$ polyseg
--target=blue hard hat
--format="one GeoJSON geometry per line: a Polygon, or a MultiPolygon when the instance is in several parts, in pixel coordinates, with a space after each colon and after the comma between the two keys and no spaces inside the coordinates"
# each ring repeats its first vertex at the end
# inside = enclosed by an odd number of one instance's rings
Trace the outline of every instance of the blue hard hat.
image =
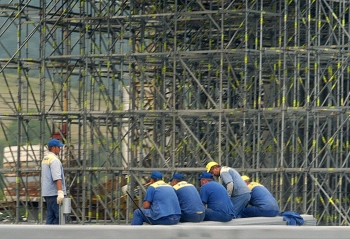
{"type": "Polygon", "coordinates": [[[163,176],[161,172],[157,171],[153,171],[151,175],[151,178],[156,179],[162,179],[163,176]]]}
{"type": "Polygon", "coordinates": [[[63,144],[58,140],[56,139],[50,139],[48,143],[48,147],[54,147],[55,146],[62,147],[65,145],[63,144]]]}
{"type": "Polygon", "coordinates": [[[205,179],[213,179],[213,177],[211,173],[206,172],[202,172],[200,178],[199,176],[198,180],[205,179]]]}
{"type": "Polygon", "coordinates": [[[175,173],[171,179],[169,180],[172,181],[173,179],[180,180],[178,181],[184,180],[184,176],[180,173],[175,173]]]}

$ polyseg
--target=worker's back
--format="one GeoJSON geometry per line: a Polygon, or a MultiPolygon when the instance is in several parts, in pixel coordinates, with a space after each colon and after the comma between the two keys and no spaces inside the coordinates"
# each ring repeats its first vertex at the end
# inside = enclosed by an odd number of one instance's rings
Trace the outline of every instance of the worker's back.
{"type": "Polygon", "coordinates": [[[181,211],[177,196],[175,193],[173,188],[168,184],[161,180],[160,180],[152,184],[151,184],[147,190],[144,200],[150,201],[151,205],[151,210],[150,214],[151,218],[155,220],[169,215],[176,214],[181,215],[181,211]]]}
{"type": "Polygon", "coordinates": [[[220,184],[214,181],[212,181],[208,183],[201,186],[200,194],[202,202],[206,204],[208,208],[225,213],[229,215],[235,215],[235,211],[234,210],[233,205],[229,197],[225,188],[220,184]]]}
{"type": "Polygon", "coordinates": [[[266,187],[256,182],[251,182],[248,186],[251,190],[251,198],[249,202],[250,205],[255,206],[262,210],[275,210],[279,211],[279,207],[277,202],[276,200],[266,187]]]}
{"type": "Polygon", "coordinates": [[[185,182],[187,181],[182,181],[173,186],[173,188],[174,188],[178,198],[180,205],[182,213],[190,214],[195,213],[201,212],[205,212],[205,209],[200,197],[200,196],[196,188],[192,184],[185,182]]]}
{"type": "Polygon", "coordinates": [[[226,188],[226,186],[229,182],[233,182],[234,186],[234,189],[231,196],[230,194],[230,198],[231,197],[244,194],[247,193],[249,193],[249,189],[248,189],[246,184],[242,179],[240,174],[234,169],[229,167],[223,166],[222,165],[220,172],[220,176],[222,179],[224,187],[226,188]]]}

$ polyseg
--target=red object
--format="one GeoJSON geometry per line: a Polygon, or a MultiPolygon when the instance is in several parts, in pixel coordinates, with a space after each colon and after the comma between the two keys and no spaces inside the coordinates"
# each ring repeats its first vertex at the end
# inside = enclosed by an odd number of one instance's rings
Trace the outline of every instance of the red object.
{"type": "Polygon", "coordinates": [[[54,132],[51,137],[52,138],[60,140],[62,140],[62,138],[66,138],[67,129],[67,125],[65,122],[62,126],[62,130],[60,134],[60,127],[58,127],[59,129],[59,131],[54,132]]]}

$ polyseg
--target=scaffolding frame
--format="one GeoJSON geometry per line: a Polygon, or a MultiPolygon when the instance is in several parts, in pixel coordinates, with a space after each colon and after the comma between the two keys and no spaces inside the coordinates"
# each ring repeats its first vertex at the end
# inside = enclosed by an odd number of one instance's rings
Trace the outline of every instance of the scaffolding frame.
{"type": "MultiPolygon", "coordinates": [[[[76,223],[130,223],[134,204],[122,193],[125,185],[141,206],[150,172],[156,170],[163,172],[167,181],[175,171],[185,173],[188,180],[198,186],[197,177],[209,161],[232,167],[267,186],[279,202],[281,211],[295,211],[314,215],[319,225],[349,225],[349,143],[350,91],[349,78],[350,2],[343,0],[283,0],[240,0],[232,1],[186,0],[156,1],[132,0],[47,0],[10,0],[0,4],[0,81],[0,125],[5,140],[10,148],[15,163],[1,169],[3,185],[8,185],[8,174],[16,174],[16,194],[0,202],[18,224],[24,211],[27,218],[43,223],[44,204],[42,200],[37,201],[39,212],[34,211],[35,206],[28,194],[28,176],[40,173],[40,161],[44,154],[48,135],[58,134],[68,146],[62,158],[66,160],[65,170],[76,223]],[[34,137],[39,140],[40,154],[22,162],[21,155],[32,155],[34,137]],[[40,123],[39,131],[32,128],[35,122],[40,123]],[[11,203],[15,203],[14,214],[9,208],[11,203]],[[15,134],[9,125],[17,124],[15,134]],[[27,166],[33,161],[36,167],[27,166]],[[9,144],[14,139],[17,145],[9,144]]],[[[40,179],[37,183],[40,197],[40,179]]]]}

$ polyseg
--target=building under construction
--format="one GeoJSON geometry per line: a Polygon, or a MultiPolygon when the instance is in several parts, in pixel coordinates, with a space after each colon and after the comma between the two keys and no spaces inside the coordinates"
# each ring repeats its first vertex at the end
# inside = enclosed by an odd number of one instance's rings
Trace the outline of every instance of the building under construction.
{"type": "Polygon", "coordinates": [[[44,223],[45,204],[40,196],[40,162],[47,150],[46,144],[50,137],[61,139],[66,145],[62,155],[72,208],[71,223],[102,223],[129,224],[136,201],[141,207],[150,174],[154,170],[162,171],[166,182],[174,172],[184,173],[188,181],[198,186],[197,178],[210,160],[232,167],[265,185],[278,200],[281,210],[314,215],[319,225],[349,225],[350,197],[349,159],[350,153],[350,13],[348,0],[153,0],[15,0],[0,1],[0,145],[2,152],[0,207],[10,220],[18,224],[22,218],[39,223],[44,223]],[[127,189],[133,200],[125,195],[127,189]]]}

